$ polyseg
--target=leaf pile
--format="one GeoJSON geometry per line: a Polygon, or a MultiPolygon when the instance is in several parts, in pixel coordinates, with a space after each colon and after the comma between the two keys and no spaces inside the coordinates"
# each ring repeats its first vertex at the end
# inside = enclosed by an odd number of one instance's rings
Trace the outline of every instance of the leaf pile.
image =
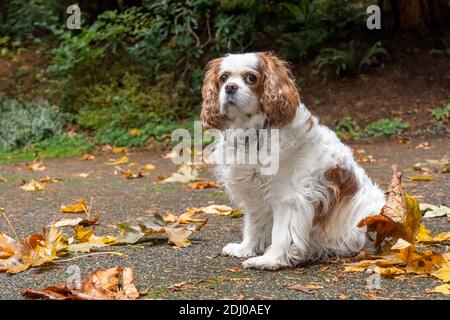
{"type": "Polygon", "coordinates": [[[374,272],[386,277],[394,277],[406,273],[413,273],[421,275],[431,275],[445,282],[445,285],[435,288],[435,292],[444,293],[450,279],[450,254],[435,252],[431,250],[418,251],[416,243],[441,244],[449,240],[449,232],[432,237],[421,221],[422,216],[418,202],[412,197],[403,193],[401,186],[401,175],[396,166],[393,166],[393,174],[387,200],[379,215],[366,217],[359,223],[357,227],[367,227],[368,237],[372,237],[376,232],[375,244],[378,249],[378,254],[360,253],[357,257],[360,261],[347,264],[345,271],[350,272],[356,272],[370,269],[374,272]]]}

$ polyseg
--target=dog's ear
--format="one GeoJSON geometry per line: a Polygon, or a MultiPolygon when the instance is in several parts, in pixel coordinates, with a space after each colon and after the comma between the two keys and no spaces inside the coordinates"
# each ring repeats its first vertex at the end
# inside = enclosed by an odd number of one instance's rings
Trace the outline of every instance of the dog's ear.
{"type": "Polygon", "coordinates": [[[262,107],[270,122],[271,126],[281,127],[291,122],[294,118],[300,102],[300,97],[299,92],[292,75],[288,67],[286,62],[279,58],[271,52],[265,52],[257,54],[260,64],[261,71],[263,75],[263,91],[260,100],[262,107]]]}
{"type": "Polygon", "coordinates": [[[222,129],[224,125],[225,116],[220,113],[219,98],[219,94],[220,88],[218,76],[221,62],[222,62],[222,58],[218,58],[209,62],[206,67],[206,71],[201,92],[203,101],[202,102],[202,108],[201,112],[200,117],[203,123],[206,128],[213,128],[222,129]]]}

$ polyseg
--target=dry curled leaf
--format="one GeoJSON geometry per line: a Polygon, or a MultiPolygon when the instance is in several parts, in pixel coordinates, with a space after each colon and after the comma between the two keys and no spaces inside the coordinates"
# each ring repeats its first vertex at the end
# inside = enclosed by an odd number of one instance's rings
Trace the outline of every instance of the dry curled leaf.
{"type": "Polygon", "coordinates": [[[136,300],[141,294],[134,285],[134,275],[131,268],[124,268],[122,275],[122,287],[120,284],[120,278],[121,268],[116,267],[114,268],[97,270],[91,273],[88,278],[80,283],[64,283],[42,289],[28,289],[23,292],[23,296],[34,299],[69,300],[136,300]]]}
{"type": "Polygon", "coordinates": [[[20,188],[26,191],[40,191],[44,190],[44,185],[39,182],[33,179],[34,180],[26,181],[22,181],[22,184],[20,188]]]}
{"type": "Polygon", "coordinates": [[[145,175],[140,171],[142,170],[138,170],[138,172],[134,173],[129,169],[122,169],[121,167],[117,166],[114,168],[119,171],[124,177],[126,179],[132,179],[143,178],[145,175]]]}
{"type": "Polygon", "coordinates": [[[446,216],[450,217],[450,208],[447,207],[442,205],[438,206],[426,203],[420,203],[420,210],[424,213],[423,218],[432,218],[437,217],[446,216]]]}
{"type": "Polygon", "coordinates": [[[387,244],[388,248],[400,238],[413,243],[419,227],[421,218],[421,214],[417,200],[408,195],[404,195],[401,186],[401,175],[396,166],[393,166],[393,174],[386,203],[382,209],[380,215],[371,216],[364,218],[358,225],[358,227],[367,226],[368,232],[376,232],[376,238],[375,245],[379,247],[386,238],[392,238],[391,242],[387,244]]]}
{"type": "Polygon", "coordinates": [[[156,234],[166,234],[168,237],[168,242],[178,247],[187,247],[190,243],[188,238],[190,234],[199,230],[207,223],[207,219],[201,220],[202,222],[198,224],[194,223],[188,224],[180,224],[177,217],[175,224],[170,221],[165,221],[163,217],[157,212],[153,212],[148,216],[117,223],[115,226],[119,233],[116,239],[116,243],[124,243],[133,244],[139,241],[145,240],[156,234]]]}
{"type": "Polygon", "coordinates": [[[27,169],[30,171],[44,171],[46,168],[42,161],[33,161],[32,163],[28,164],[26,164],[27,169]]]}
{"type": "Polygon", "coordinates": [[[232,218],[239,217],[243,215],[242,211],[238,210],[234,210],[234,209],[228,206],[224,205],[210,205],[210,206],[199,208],[193,208],[187,209],[196,213],[212,214],[216,215],[225,216],[232,218]]]}
{"type": "Polygon", "coordinates": [[[95,156],[90,154],[83,154],[82,156],[82,160],[87,161],[91,161],[95,160],[95,156]]]}
{"type": "Polygon", "coordinates": [[[12,239],[3,234],[0,234],[0,243],[4,244],[0,248],[10,255],[3,254],[5,259],[0,258],[0,271],[11,273],[15,274],[26,270],[31,267],[34,267],[57,260],[67,245],[67,240],[63,237],[61,232],[56,227],[52,227],[48,230],[44,230],[43,234],[33,234],[20,241],[12,239]]]}
{"type": "Polygon", "coordinates": [[[429,172],[442,173],[446,173],[448,172],[449,162],[449,158],[446,154],[444,157],[438,160],[426,160],[426,162],[422,162],[414,164],[413,169],[419,171],[429,172]]]}
{"type": "Polygon", "coordinates": [[[4,183],[8,182],[8,180],[2,176],[0,174],[0,182],[4,182],[4,183]]]}
{"type": "Polygon", "coordinates": [[[98,223],[100,215],[98,213],[94,219],[78,218],[72,218],[74,219],[68,218],[63,218],[51,223],[49,227],[53,226],[57,228],[66,227],[73,227],[79,225],[84,225],[82,226],[89,225],[94,225],[98,223]]]}
{"type": "Polygon", "coordinates": [[[187,165],[181,165],[179,169],[170,176],[162,181],[164,183],[172,182],[187,183],[198,180],[198,171],[191,166],[187,165]]]}

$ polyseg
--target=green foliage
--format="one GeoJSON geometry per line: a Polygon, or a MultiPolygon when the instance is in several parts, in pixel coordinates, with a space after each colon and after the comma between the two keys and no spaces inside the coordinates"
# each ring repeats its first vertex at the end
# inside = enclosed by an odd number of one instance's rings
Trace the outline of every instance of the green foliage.
{"type": "Polygon", "coordinates": [[[81,33],[77,34],[70,31],[62,32],[59,37],[60,45],[53,50],[53,57],[54,63],[48,70],[51,74],[63,78],[78,71],[83,71],[108,55],[113,56],[123,54],[127,47],[134,43],[137,37],[148,27],[151,22],[151,18],[149,14],[142,12],[141,8],[133,7],[121,13],[114,11],[107,11],[100,15],[92,25],[83,29],[81,33]]]}
{"type": "Polygon", "coordinates": [[[21,100],[13,100],[0,96],[0,114],[2,115],[0,119],[0,148],[18,148],[30,145],[52,137],[63,132],[64,121],[61,115],[56,108],[45,101],[40,101],[36,103],[31,103],[21,100]]]}
{"type": "Polygon", "coordinates": [[[338,0],[334,1],[318,0],[313,1],[309,0],[302,0],[293,2],[280,2],[279,7],[280,13],[286,12],[288,16],[279,24],[286,27],[280,40],[281,47],[281,51],[287,58],[304,58],[313,56],[326,41],[331,39],[338,40],[343,40],[348,39],[350,32],[364,25],[365,9],[367,6],[367,1],[338,0]]]}
{"type": "Polygon", "coordinates": [[[28,35],[31,35],[35,32],[41,30],[47,30],[52,28],[59,22],[59,13],[64,11],[64,6],[59,0],[6,0],[2,7],[0,6],[0,34],[8,34],[15,38],[21,38],[28,35]]]}
{"type": "Polygon", "coordinates": [[[322,50],[320,54],[315,60],[315,65],[318,71],[325,76],[333,73],[338,76],[344,73],[356,74],[361,72],[362,68],[367,65],[370,66],[379,63],[378,58],[384,55],[388,56],[387,51],[381,46],[381,42],[377,42],[370,47],[356,41],[352,40],[349,44],[347,49],[342,49],[326,48],[322,50]]]}
{"type": "Polygon", "coordinates": [[[441,107],[443,108],[437,107],[432,110],[432,116],[434,120],[439,121],[443,121],[447,119],[450,119],[450,103],[446,105],[448,106],[441,107]]]}
{"type": "Polygon", "coordinates": [[[335,130],[338,137],[345,140],[354,139],[359,139],[361,136],[361,132],[359,127],[356,122],[353,118],[349,116],[345,116],[337,125],[335,130]]]}
{"type": "Polygon", "coordinates": [[[40,142],[36,144],[30,145],[22,149],[14,149],[12,148],[0,149],[0,163],[21,162],[26,161],[30,161],[37,158],[44,159],[44,158],[67,157],[77,156],[83,153],[85,153],[91,150],[93,146],[83,135],[78,134],[70,138],[67,134],[60,134],[48,139],[40,142]]]}
{"type": "Polygon", "coordinates": [[[175,127],[176,114],[182,118],[187,117],[190,113],[185,111],[189,110],[184,101],[190,101],[181,94],[182,88],[171,88],[170,77],[162,78],[160,84],[151,88],[145,87],[145,82],[142,78],[135,75],[126,74],[120,82],[113,82],[107,85],[97,85],[87,89],[77,102],[82,106],[75,121],[83,128],[92,130],[97,141],[102,144],[112,144],[120,146],[143,146],[151,135],[160,139],[168,135],[175,127]],[[131,129],[139,129],[142,134],[134,135],[128,134],[131,129]]]}
{"type": "Polygon", "coordinates": [[[365,129],[365,133],[369,136],[375,137],[388,136],[392,136],[397,135],[403,132],[409,126],[400,119],[394,118],[396,119],[381,119],[367,125],[365,129]]]}

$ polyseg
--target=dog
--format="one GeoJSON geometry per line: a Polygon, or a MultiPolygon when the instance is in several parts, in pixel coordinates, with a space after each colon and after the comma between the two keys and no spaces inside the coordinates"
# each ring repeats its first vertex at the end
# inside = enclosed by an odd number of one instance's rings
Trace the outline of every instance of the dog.
{"type": "MultiPolygon", "coordinates": [[[[259,166],[252,164],[218,164],[215,168],[215,173],[234,202],[242,207],[244,214],[243,240],[239,243],[229,243],[222,249],[222,254],[246,259],[243,263],[244,268],[275,270],[295,266],[305,261],[333,257],[351,256],[362,250],[370,250],[373,245],[364,228],[358,228],[357,224],[365,217],[379,213],[386,201],[385,194],[367,175],[354,159],[351,149],[342,143],[333,131],[318,122],[318,118],[310,113],[302,101],[294,79],[285,61],[270,52],[231,54],[212,60],[207,64],[202,88],[202,108],[200,116],[205,127],[217,129],[221,131],[243,129],[261,129],[278,130],[279,140],[279,169],[274,175],[262,175],[259,166]]],[[[211,155],[212,159],[227,142],[223,137],[216,146],[211,155]]]]}

